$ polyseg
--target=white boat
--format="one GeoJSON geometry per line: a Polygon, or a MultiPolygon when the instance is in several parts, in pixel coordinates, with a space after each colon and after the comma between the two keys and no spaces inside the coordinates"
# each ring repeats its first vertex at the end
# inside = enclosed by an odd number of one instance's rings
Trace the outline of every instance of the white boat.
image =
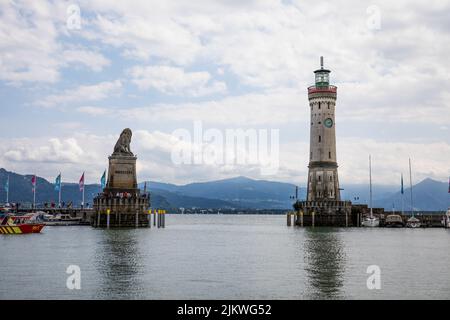
{"type": "Polygon", "coordinates": [[[378,227],[379,225],[379,218],[373,216],[372,199],[372,188],[371,169],[371,157],[369,154],[369,175],[370,195],[370,215],[364,218],[361,224],[362,224],[363,227],[378,227]]]}
{"type": "Polygon", "coordinates": [[[443,217],[442,224],[443,224],[445,228],[450,228],[450,206],[447,211],[445,216],[443,217]]]}
{"type": "Polygon", "coordinates": [[[401,216],[397,214],[390,214],[392,215],[388,215],[385,220],[385,227],[390,228],[400,228],[404,227],[404,225],[403,220],[401,216]]]}
{"type": "Polygon", "coordinates": [[[413,216],[407,219],[406,227],[413,228],[418,228],[422,225],[421,224],[420,220],[416,218],[413,216]]]}
{"type": "Polygon", "coordinates": [[[82,220],[81,216],[80,218],[73,217],[68,214],[58,214],[55,216],[48,214],[44,214],[46,215],[41,216],[42,220],[43,223],[48,226],[65,226],[76,225],[80,225],[82,221],[82,220]]]}
{"type": "Polygon", "coordinates": [[[364,219],[362,223],[362,226],[367,227],[378,227],[379,225],[379,219],[375,217],[371,217],[369,216],[364,219]]]}
{"type": "Polygon", "coordinates": [[[414,216],[413,196],[412,180],[411,169],[411,161],[409,158],[409,167],[410,182],[410,186],[411,206],[412,217],[408,218],[406,223],[406,227],[413,228],[419,228],[421,225],[421,221],[414,216]]]}

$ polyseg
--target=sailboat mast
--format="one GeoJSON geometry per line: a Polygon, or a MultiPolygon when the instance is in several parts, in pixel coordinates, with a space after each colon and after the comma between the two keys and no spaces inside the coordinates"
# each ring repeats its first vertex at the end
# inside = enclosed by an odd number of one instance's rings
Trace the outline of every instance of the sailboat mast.
{"type": "Polygon", "coordinates": [[[373,217],[372,200],[372,186],[371,169],[371,155],[369,155],[369,175],[370,191],[370,198],[369,202],[370,206],[370,215],[371,219],[373,217]]]}
{"type": "Polygon", "coordinates": [[[410,183],[410,189],[411,203],[411,207],[412,215],[414,218],[414,212],[413,201],[413,197],[412,182],[411,165],[411,160],[409,157],[409,167],[410,183]]]}

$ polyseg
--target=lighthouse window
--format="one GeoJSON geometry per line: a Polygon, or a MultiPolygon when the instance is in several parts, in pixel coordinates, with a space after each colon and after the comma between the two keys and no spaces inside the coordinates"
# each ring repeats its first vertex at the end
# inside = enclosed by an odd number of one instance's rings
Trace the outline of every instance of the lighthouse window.
{"type": "Polygon", "coordinates": [[[318,181],[321,181],[321,176],[319,175],[318,177],[318,181]]]}
{"type": "Polygon", "coordinates": [[[319,136],[318,139],[319,137],[318,141],[320,144],[321,140],[321,136],[319,134],[319,136]]]}
{"type": "MultiPolygon", "coordinates": [[[[329,159],[331,159],[331,152],[329,152],[329,159]]],[[[331,177],[330,176],[330,178],[331,178],[331,177]]]]}
{"type": "Polygon", "coordinates": [[[330,183],[332,180],[332,176],[330,174],[329,179],[330,183]]]}
{"type": "Polygon", "coordinates": [[[319,124],[321,124],[320,120],[318,123],[319,124]]]}
{"type": "Polygon", "coordinates": [[[319,101],[318,106],[319,111],[321,108],[321,103],[319,101]]]}
{"type": "Polygon", "coordinates": [[[328,103],[328,109],[330,109],[330,103],[328,103]]]}

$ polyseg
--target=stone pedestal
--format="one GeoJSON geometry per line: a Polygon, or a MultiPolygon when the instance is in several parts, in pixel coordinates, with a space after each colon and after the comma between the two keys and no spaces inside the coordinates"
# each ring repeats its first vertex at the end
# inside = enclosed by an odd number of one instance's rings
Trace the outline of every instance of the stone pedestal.
{"type": "Polygon", "coordinates": [[[122,227],[150,227],[150,216],[148,213],[150,202],[148,195],[142,195],[126,197],[122,196],[113,196],[106,194],[104,194],[94,198],[94,207],[95,213],[90,224],[94,227],[108,227],[108,215],[109,217],[109,227],[113,228],[122,227]]]}
{"type": "Polygon", "coordinates": [[[116,192],[121,191],[130,190],[130,192],[137,190],[136,162],[137,158],[135,156],[125,155],[114,155],[114,154],[109,157],[109,165],[107,185],[106,184],[105,192],[116,192]]]}
{"type": "Polygon", "coordinates": [[[122,227],[151,227],[150,218],[148,212],[150,205],[150,198],[148,194],[140,194],[140,190],[137,188],[136,165],[137,158],[131,154],[113,154],[109,158],[108,180],[105,188],[101,194],[94,198],[94,213],[91,223],[92,227],[109,227],[113,228],[122,227]]]}
{"type": "Polygon", "coordinates": [[[347,227],[358,226],[357,220],[356,216],[352,214],[352,203],[349,201],[298,201],[293,205],[297,213],[294,221],[294,225],[303,226],[316,226],[339,227],[347,227]]]}

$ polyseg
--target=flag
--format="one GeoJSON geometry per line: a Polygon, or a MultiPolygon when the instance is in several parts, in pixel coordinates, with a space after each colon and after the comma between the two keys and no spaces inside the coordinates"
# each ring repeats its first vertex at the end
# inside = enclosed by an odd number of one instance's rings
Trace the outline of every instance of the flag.
{"type": "Polygon", "coordinates": [[[4,186],[4,190],[7,192],[9,192],[9,176],[8,176],[4,186]]]}
{"type": "Polygon", "coordinates": [[[55,191],[60,191],[61,189],[61,173],[56,177],[55,182],[55,191]]]}
{"type": "Polygon", "coordinates": [[[36,176],[37,175],[33,175],[31,179],[32,189],[32,191],[35,191],[37,181],[36,176]]]}
{"type": "Polygon", "coordinates": [[[82,191],[84,190],[84,181],[85,177],[84,176],[84,171],[79,181],[79,190],[82,191]]]}
{"type": "Polygon", "coordinates": [[[105,170],[100,180],[101,184],[102,191],[106,186],[106,170],[105,170]]]}
{"type": "Polygon", "coordinates": [[[401,173],[401,194],[404,194],[403,180],[403,176],[401,173]]]}

